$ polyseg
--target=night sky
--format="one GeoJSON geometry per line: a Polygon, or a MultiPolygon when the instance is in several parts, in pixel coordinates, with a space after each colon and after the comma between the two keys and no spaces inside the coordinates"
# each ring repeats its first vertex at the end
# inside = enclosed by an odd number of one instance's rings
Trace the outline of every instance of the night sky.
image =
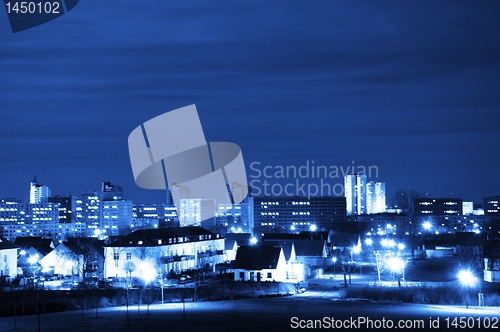
{"type": "MultiPolygon", "coordinates": [[[[432,197],[459,197],[480,203],[487,194],[500,195],[499,154],[500,122],[500,1],[259,1],[113,1],[83,0],[67,14],[44,25],[13,34],[4,10],[0,18],[0,197],[29,198],[29,183],[36,173],[39,182],[50,187],[53,194],[66,195],[98,190],[102,180],[123,186],[126,197],[140,203],[164,201],[164,192],[140,189],[135,185],[129,159],[127,141],[129,133],[140,124],[162,113],[195,103],[208,141],[229,141],[241,146],[249,178],[256,175],[250,168],[251,163],[260,161],[260,166],[301,166],[313,161],[317,165],[346,167],[353,165],[378,166],[378,181],[386,182],[388,200],[397,189],[415,189],[432,197]]],[[[342,178],[324,180],[332,184],[344,182],[342,178]]],[[[268,179],[271,183],[290,180],[268,179]]]]}

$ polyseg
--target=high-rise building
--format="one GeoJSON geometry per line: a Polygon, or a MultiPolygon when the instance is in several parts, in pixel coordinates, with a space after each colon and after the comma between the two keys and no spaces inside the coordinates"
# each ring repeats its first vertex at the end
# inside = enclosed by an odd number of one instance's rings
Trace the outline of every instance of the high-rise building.
{"type": "Polygon", "coordinates": [[[132,231],[131,227],[132,223],[132,200],[115,200],[111,201],[102,201],[102,231],[108,236],[113,236],[124,235],[132,231]]]}
{"type": "Polygon", "coordinates": [[[215,202],[213,199],[191,198],[186,199],[180,199],[180,210],[179,221],[181,227],[190,226],[200,226],[203,221],[209,223],[207,224],[213,226],[209,229],[213,229],[215,224],[214,220],[215,210],[215,202]]]}
{"type": "Polygon", "coordinates": [[[254,198],[248,195],[240,204],[218,204],[216,218],[216,233],[253,233],[254,229],[254,198]]]}
{"type": "MultiPolygon", "coordinates": [[[[87,225],[87,236],[109,236],[108,229],[116,229],[112,226],[119,228],[119,230],[124,231],[132,224],[132,201],[123,200],[123,190],[121,187],[114,185],[109,182],[102,182],[101,188],[100,192],[84,192],[78,197],[74,197],[75,219],[87,225]],[[108,206],[109,211],[114,211],[104,215],[104,205],[108,206]],[[111,203],[104,202],[115,202],[115,204],[111,203]],[[119,216],[122,219],[118,220],[119,216]],[[109,217],[104,218],[105,215],[109,217]],[[127,223],[129,226],[125,226],[127,223]]],[[[110,231],[114,235],[115,231],[110,231]]]]}
{"type": "Polygon", "coordinates": [[[30,184],[30,203],[32,204],[47,203],[48,201],[48,197],[50,197],[51,193],[49,187],[42,185],[37,182],[36,175],[33,180],[30,184]]]}
{"type": "Polygon", "coordinates": [[[366,175],[352,174],[350,175],[346,175],[344,181],[344,187],[346,202],[346,209],[348,215],[352,215],[356,214],[358,215],[367,213],[366,198],[367,187],[366,179],[366,175]]]}
{"type": "Polygon", "coordinates": [[[343,197],[319,196],[315,197],[254,197],[254,233],[297,233],[303,231],[327,231],[332,230],[340,232],[345,232],[347,228],[346,217],[346,199],[343,197]]]}
{"type": "Polygon", "coordinates": [[[59,204],[59,222],[62,223],[71,223],[73,220],[72,214],[73,208],[73,201],[74,201],[71,196],[51,196],[47,199],[49,203],[55,203],[59,204]]]}
{"type": "Polygon", "coordinates": [[[386,204],[385,183],[381,182],[369,181],[366,186],[366,214],[373,214],[384,213],[386,210],[386,204]]]}
{"type": "Polygon", "coordinates": [[[462,215],[463,211],[463,200],[459,198],[417,198],[414,202],[414,212],[416,216],[426,216],[431,215],[435,216],[454,215],[462,215]]]}

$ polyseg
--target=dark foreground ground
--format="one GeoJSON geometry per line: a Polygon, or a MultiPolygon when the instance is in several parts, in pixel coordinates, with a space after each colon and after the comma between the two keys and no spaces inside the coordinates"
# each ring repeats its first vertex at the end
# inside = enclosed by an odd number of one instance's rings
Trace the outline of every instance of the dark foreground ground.
{"type": "MultiPolygon", "coordinates": [[[[393,329],[398,331],[415,329],[424,330],[462,330],[459,326],[465,322],[467,330],[500,330],[500,307],[482,307],[446,306],[414,304],[382,303],[336,300],[328,296],[307,292],[296,296],[258,298],[224,301],[188,303],[175,303],[151,305],[149,316],[145,305],[141,306],[139,314],[137,306],[129,307],[129,316],[128,321],[126,307],[99,309],[96,316],[95,310],[73,311],[40,315],[40,331],[103,331],[107,332],[120,331],[278,331],[296,330],[301,327],[313,327],[328,329],[333,325],[342,323],[342,330],[349,329],[363,331],[368,330],[393,329]],[[405,328],[397,328],[400,320],[405,328]],[[456,317],[456,327],[452,324],[456,317]]],[[[0,318],[0,331],[11,331],[15,329],[22,331],[39,331],[36,315],[0,318]]]]}

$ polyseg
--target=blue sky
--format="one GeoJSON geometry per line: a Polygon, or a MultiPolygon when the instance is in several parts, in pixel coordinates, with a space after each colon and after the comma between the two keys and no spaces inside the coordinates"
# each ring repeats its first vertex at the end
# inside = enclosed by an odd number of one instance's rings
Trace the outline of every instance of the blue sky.
{"type": "Polygon", "coordinates": [[[212,3],[193,1],[178,3],[155,1],[144,3],[128,0],[109,2],[83,0],[69,13],[44,25],[15,34],[11,32],[6,14],[0,16],[0,197],[28,197],[28,184],[35,175],[56,194],[65,195],[100,189],[100,181],[110,181],[124,187],[126,197],[138,202],[161,202],[164,196],[161,192],[139,189],[134,183],[128,155],[127,138],[130,132],[141,123],[165,112],[195,103],[208,141],[232,141],[241,147],[248,173],[251,162],[275,166],[300,166],[313,159],[317,165],[377,165],[379,172],[378,181],[385,181],[389,198],[397,189],[416,189],[431,196],[452,196],[480,202],[486,194],[500,195],[498,139],[500,132],[500,36],[499,3],[459,1],[386,1],[382,3],[370,1],[219,1],[212,3]]]}

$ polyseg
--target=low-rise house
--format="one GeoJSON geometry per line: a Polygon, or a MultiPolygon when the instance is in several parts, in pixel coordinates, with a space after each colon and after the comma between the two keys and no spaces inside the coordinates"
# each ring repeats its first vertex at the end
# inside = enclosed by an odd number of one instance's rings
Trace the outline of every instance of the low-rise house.
{"type": "Polygon", "coordinates": [[[484,249],[484,273],[483,271],[485,281],[495,283],[500,283],[500,240],[490,240],[485,242],[484,249]]]}
{"type": "Polygon", "coordinates": [[[237,253],[236,258],[233,264],[234,274],[235,281],[253,281],[257,282],[270,281],[286,281],[287,279],[286,263],[282,248],[273,246],[239,246],[237,253]]]}
{"type": "Polygon", "coordinates": [[[45,274],[50,274],[66,276],[78,276],[79,279],[86,279],[95,278],[99,279],[103,278],[104,260],[104,241],[93,238],[71,238],[60,244],[52,251],[39,261],[45,274]]]}
{"type": "Polygon", "coordinates": [[[4,238],[0,238],[0,282],[6,282],[11,280],[16,277],[17,277],[18,273],[17,268],[17,254],[19,247],[12,242],[8,241],[4,238]]]}
{"type": "Polygon", "coordinates": [[[21,274],[25,276],[29,276],[36,272],[38,272],[34,270],[39,268],[35,263],[36,263],[45,256],[52,251],[55,247],[53,240],[49,238],[37,237],[17,237],[14,243],[19,246],[18,259],[18,268],[22,270],[21,274]]]}
{"type": "Polygon", "coordinates": [[[140,230],[134,232],[106,245],[104,249],[105,257],[105,263],[104,274],[106,278],[138,278],[142,279],[152,276],[164,276],[168,274],[179,274],[192,270],[200,270],[214,273],[216,265],[224,262],[224,239],[213,233],[203,228],[194,226],[140,230]]]}
{"type": "Polygon", "coordinates": [[[230,262],[235,260],[237,250],[239,246],[247,246],[251,244],[252,235],[249,233],[227,233],[225,236],[225,248],[226,262],[230,262]]]}
{"type": "Polygon", "coordinates": [[[304,263],[297,261],[295,251],[295,246],[293,240],[267,240],[261,242],[260,246],[271,246],[278,247],[282,248],[284,256],[286,263],[286,279],[292,279],[300,281],[304,279],[304,263]]]}

